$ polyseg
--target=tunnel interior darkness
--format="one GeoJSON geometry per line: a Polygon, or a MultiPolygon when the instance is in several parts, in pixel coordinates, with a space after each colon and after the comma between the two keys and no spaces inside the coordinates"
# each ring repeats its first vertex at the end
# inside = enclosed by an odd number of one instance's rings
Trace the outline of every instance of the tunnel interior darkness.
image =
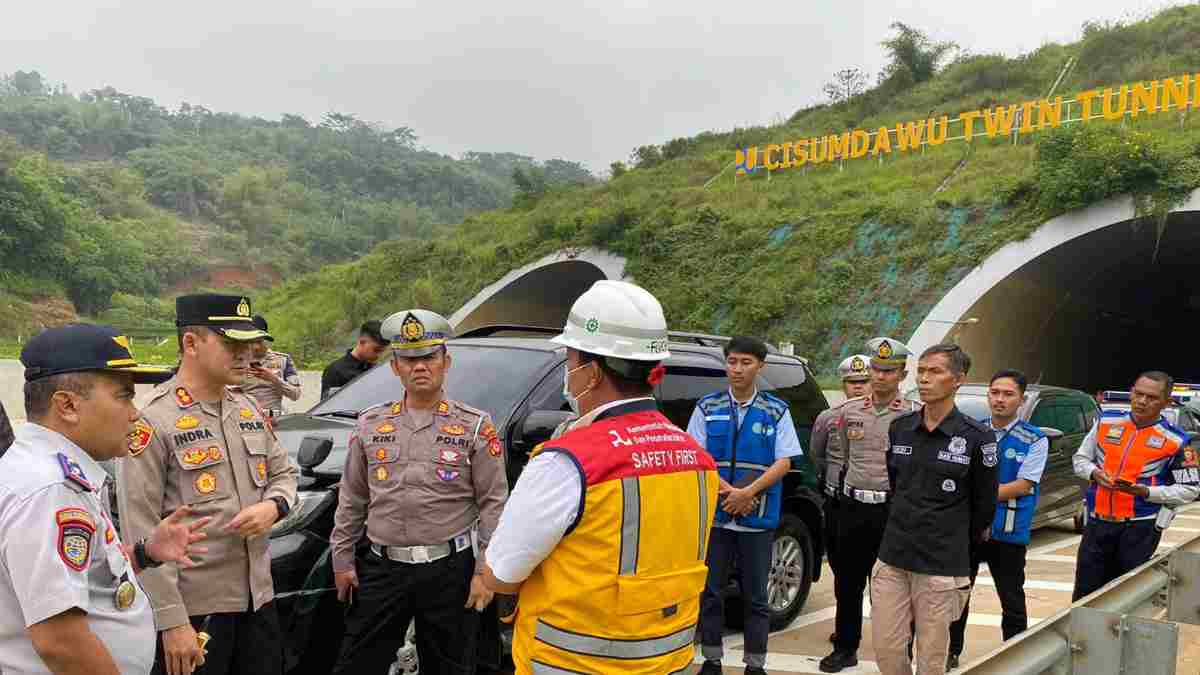
{"type": "Polygon", "coordinates": [[[1031,382],[1072,387],[1092,392],[1102,389],[1128,389],[1139,372],[1152,369],[1168,371],[1177,381],[1200,382],[1200,334],[1196,331],[1200,309],[1200,211],[1187,211],[1171,214],[1160,236],[1157,223],[1144,219],[1116,223],[1068,241],[1027,262],[982,296],[961,318],[978,317],[979,323],[958,328],[958,342],[974,359],[970,381],[984,381],[999,368],[1016,367],[1027,373],[1031,382]]]}
{"type": "Polygon", "coordinates": [[[607,278],[604,272],[593,263],[581,260],[562,260],[538,267],[510,283],[482,303],[456,324],[455,331],[459,334],[480,326],[503,324],[519,324],[561,328],[565,323],[571,304],[596,281],[607,278]]]}

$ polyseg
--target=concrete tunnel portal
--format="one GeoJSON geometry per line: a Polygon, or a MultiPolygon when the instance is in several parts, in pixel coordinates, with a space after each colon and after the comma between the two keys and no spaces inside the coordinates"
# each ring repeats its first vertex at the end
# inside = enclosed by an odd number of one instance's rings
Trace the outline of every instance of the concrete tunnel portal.
{"type": "Polygon", "coordinates": [[[1200,316],[1200,193],[1196,192],[1161,225],[1152,218],[1137,218],[1129,198],[1114,199],[1047,221],[1029,239],[1004,246],[967,275],[936,305],[909,340],[915,352],[943,340],[956,340],[973,359],[970,381],[983,381],[1000,368],[1013,367],[1024,371],[1033,381],[1091,391],[1128,388],[1138,373],[1150,369],[1165,370],[1178,381],[1200,382],[1200,352],[1195,329],[1200,316]]]}
{"type": "MultiPolygon", "coordinates": [[[[1167,217],[1164,228],[1152,219],[1137,217],[1130,198],[1117,198],[1051,219],[1026,239],[1003,246],[957,283],[933,308],[906,342],[916,352],[939,341],[957,341],[974,359],[969,381],[983,381],[999,368],[1017,368],[1027,373],[1031,381],[1092,391],[1111,388],[1126,389],[1139,371],[1163,369],[1179,381],[1200,382],[1200,343],[1193,328],[1200,322],[1200,189],[1167,217]]],[[[486,288],[449,318],[457,333],[491,324],[516,324],[562,327],[572,302],[598,279],[625,279],[625,259],[607,252],[591,248],[559,251],[509,273],[486,288]]],[[[915,386],[913,362],[905,389],[915,386]]]]}

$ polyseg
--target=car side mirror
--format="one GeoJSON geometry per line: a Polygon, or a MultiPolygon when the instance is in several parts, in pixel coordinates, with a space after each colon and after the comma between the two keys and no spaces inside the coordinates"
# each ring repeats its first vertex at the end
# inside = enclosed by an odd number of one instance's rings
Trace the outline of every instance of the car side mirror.
{"type": "Polygon", "coordinates": [[[517,443],[518,448],[524,452],[529,452],[540,443],[545,442],[561,424],[576,417],[570,412],[564,411],[538,410],[530,413],[523,421],[517,443]]]}
{"type": "Polygon", "coordinates": [[[1064,437],[1064,433],[1058,429],[1050,427],[1038,427],[1048,438],[1052,442],[1053,442],[1064,437]]]}
{"type": "Polygon", "coordinates": [[[302,469],[311,470],[325,461],[331,453],[333,446],[333,439],[327,436],[305,436],[302,440],[297,456],[297,461],[302,469]]]}

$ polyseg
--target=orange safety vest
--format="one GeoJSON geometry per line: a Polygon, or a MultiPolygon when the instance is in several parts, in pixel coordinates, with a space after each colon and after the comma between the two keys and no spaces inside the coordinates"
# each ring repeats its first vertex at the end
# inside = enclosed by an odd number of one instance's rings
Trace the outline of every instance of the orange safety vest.
{"type": "Polygon", "coordinates": [[[517,673],[549,674],[668,673],[686,669],[693,660],[693,645],[699,614],[699,596],[707,579],[706,550],[717,500],[718,478],[712,457],[688,435],[646,402],[623,405],[606,412],[593,423],[552,441],[539,452],[562,452],[573,458],[581,474],[585,493],[579,514],[556,547],[523,584],[519,594],[513,649],[517,673]]]}
{"type": "MultiPolygon", "coordinates": [[[[1115,480],[1122,479],[1138,485],[1156,486],[1172,483],[1171,471],[1174,459],[1188,443],[1185,434],[1162,418],[1147,427],[1138,428],[1128,412],[1104,412],[1098,422],[1095,438],[1097,444],[1095,462],[1115,480]]],[[[1103,519],[1118,520],[1150,518],[1157,515],[1160,505],[1121,491],[1102,487],[1092,482],[1087,493],[1088,512],[1103,519]]]]}

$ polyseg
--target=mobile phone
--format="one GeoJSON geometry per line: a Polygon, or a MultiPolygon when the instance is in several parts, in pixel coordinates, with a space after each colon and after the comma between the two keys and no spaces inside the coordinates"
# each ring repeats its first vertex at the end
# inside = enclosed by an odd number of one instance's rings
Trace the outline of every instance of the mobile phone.
{"type": "Polygon", "coordinates": [[[262,362],[260,361],[251,361],[249,365],[256,368],[261,368],[262,366],[262,362]]]}

